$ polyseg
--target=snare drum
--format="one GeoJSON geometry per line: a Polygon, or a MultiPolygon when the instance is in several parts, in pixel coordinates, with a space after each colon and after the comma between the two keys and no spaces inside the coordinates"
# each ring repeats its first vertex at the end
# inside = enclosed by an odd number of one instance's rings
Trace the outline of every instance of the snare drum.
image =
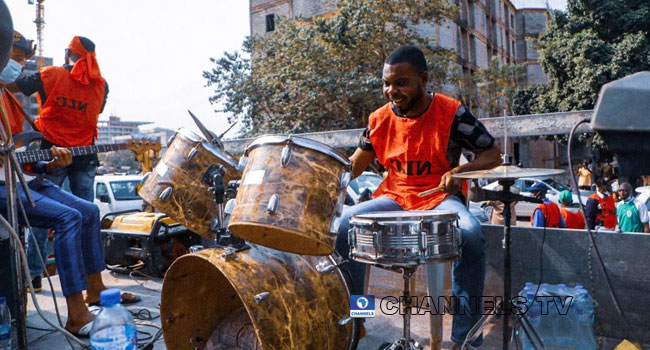
{"type": "Polygon", "coordinates": [[[245,154],[247,159],[240,186],[237,193],[236,204],[230,217],[228,228],[233,234],[248,241],[279,250],[308,255],[328,255],[333,252],[347,186],[352,176],[350,161],[342,154],[324,144],[304,138],[289,136],[265,136],[257,139],[247,147],[245,154]]]}
{"type": "Polygon", "coordinates": [[[203,181],[204,175],[208,169],[216,164],[220,164],[225,167],[224,185],[230,181],[239,179],[241,172],[237,169],[238,161],[232,155],[208,142],[189,130],[181,129],[173,137],[166,152],[158,163],[153,172],[147,176],[139,194],[145,201],[194,232],[208,238],[214,238],[211,227],[216,227],[217,207],[214,194],[203,181]]]}
{"type": "Polygon", "coordinates": [[[458,217],[457,213],[448,211],[428,210],[430,211],[398,211],[369,213],[353,216],[350,220],[349,240],[352,259],[367,263],[394,266],[412,266],[422,264],[426,262],[442,262],[457,259],[460,255],[460,232],[457,226],[458,217]]]}

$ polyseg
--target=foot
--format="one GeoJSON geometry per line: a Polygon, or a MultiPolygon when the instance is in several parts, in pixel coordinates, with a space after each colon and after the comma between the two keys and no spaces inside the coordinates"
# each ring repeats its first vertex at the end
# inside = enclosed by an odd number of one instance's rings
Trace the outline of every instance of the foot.
{"type": "MultiPolygon", "coordinates": [[[[466,345],[462,350],[474,350],[478,348],[468,345],[466,345]]],[[[461,344],[454,344],[452,348],[452,350],[461,350],[461,348],[461,344]]]]}
{"type": "MultiPolygon", "coordinates": [[[[42,280],[41,276],[33,276],[31,279],[32,284],[34,288],[34,292],[37,293],[41,291],[42,289],[42,280]]],[[[27,292],[30,293],[30,288],[28,284],[27,288],[27,292]]]]}
{"type": "Polygon", "coordinates": [[[82,316],[74,319],[68,318],[65,328],[68,331],[73,334],[79,334],[79,331],[86,325],[94,320],[94,316],[91,312],[87,312],[82,316]]]}

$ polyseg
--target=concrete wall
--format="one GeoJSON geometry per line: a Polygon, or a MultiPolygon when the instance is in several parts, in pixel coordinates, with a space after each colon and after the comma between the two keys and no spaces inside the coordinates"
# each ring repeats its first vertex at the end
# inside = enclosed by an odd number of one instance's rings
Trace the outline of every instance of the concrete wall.
{"type": "MultiPolygon", "coordinates": [[[[557,284],[562,282],[568,285],[583,284],[588,290],[595,289],[593,296],[597,302],[595,331],[599,334],[620,339],[631,339],[624,322],[616,310],[607,288],[603,273],[593,254],[590,261],[589,254],[590,241],[586,231],[547,229],[543,255],[543,283],[557,284]],[[590,278],[589,270],[590,263],[593,268],[593,283],[590,278]]],[[[650,264],[650,234],[622,234],[607,232],[601,232],[596,235],[596,241],[622,308],[643,343],[650,343],[650,315],[647,311],[650,307],[650,275],[648,271],[650,264]]],[[[529,281],[535,283],[539,282],[540,250],[544,229],[525,227],[513,227],[512,232],[512,279],[513,293],[517,293],[529,281]]],[[[503,250],[502,246],[503,226],[483,225],[486,240],[488,265],[486,280],[486,295],[503,295],[503,250]]]]}

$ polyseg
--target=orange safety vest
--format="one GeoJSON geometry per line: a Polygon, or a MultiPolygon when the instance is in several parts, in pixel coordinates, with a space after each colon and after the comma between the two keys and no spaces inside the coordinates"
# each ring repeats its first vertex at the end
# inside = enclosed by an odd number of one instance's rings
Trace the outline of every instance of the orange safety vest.
{"type": "Polygon", "coordinates": [[[611,196],[606,196],[602,198],[596,193],[593,194],[588,197],[596,200],[599,202],[601,213],[596,215],[596,223],[602,222],[603,226],[608,229],[614,229],[617,223],[616,209],[615,202],[611,196]]]}
{"type": "Polygon", "coordinates": [[[385,196],[394,200],[405,210],[424,210],[433,209],[443,201],[448,195],[444,192],[439,192],[423,197],[418,197],[418,193],[439,185],[442,175],[451,169],[446,156],[452,122],[457,109],[460,105],[459,101],[436,93],[431,104],[425,113],[416,118],[399,117],[394,114],[389,103],[372,113],[369,118],[370,140],[379,162],[388,169],[388,175],[373,194],[373,198],[385,196]]]}
{"type": "Polygon", "coordinates": [[[92,80],[89,85],[84,85],[72,79],[69,71],[62,67],[51,66],[41,70],[40,75],[47,98],[44,105],[40,99],[41,109],[40,114],[34,123],[43,134],[46,140],[56,145],[68,147],[93,145],[93,141],[97,136],[97,123],[105,95],[105,81],[92,80]]]}
{"type": "Polygon", "coordinates": [[[566,228],[573,229],[585,229],[585,222],[581,212],[574,212],[570,210],[565,208],[560,209],[561,214],[564,219],[566,224],[566,228]]]}
{"type": "MultiPolygon", "coordinates": [[[[7,112],[12,135],[15,134],[21,133],[23,129],[23,124],[24,118],[22,112],[22,105],[20,101],[9,91],[5,89],[2,95],[4,102],[5,108],[7,112]]],[[[3,126],[4,124],[4,120],[2,120],[3,126]]]]}
{"type": "Polygon", "coordinates": [[[555,203],[551,202],[549,203],[542,203],[537,206],[533,212],[531,216],[530,221],[531,226],[533,226],[534,220],[535,210],[541,210],[543,215],[544,215],[546,227],[553,228],[560,228],[560,221],[561,215],[559,207],[555,203]]]}

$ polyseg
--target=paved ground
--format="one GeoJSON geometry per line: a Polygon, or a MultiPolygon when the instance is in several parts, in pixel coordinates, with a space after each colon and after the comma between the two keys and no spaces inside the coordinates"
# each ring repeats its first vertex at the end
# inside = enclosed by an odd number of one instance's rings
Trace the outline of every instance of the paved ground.
{"type": "MultiPolygon", "coordinates": [[[[137,312],[143,309],[148,310],[154,318],[159,315],[160,290],[162,285],[162,280],[135,280],[128,276],[104,272],[104,281],[108,287],[114,287],[140,295],[143,301],[135,306],[128,307],[130,311],[137,312]]],[[[366,321],[367,336],[360,341],[358,350],[376,350],[381,343],[399,338],[402,333],[402,318],[399,314],[390,316],[378,312],[376,317],[366,321]]],[[[64,337],[50,328],[37,314],[32,301],[30,300],[28,310],[28,341],[30,350],[57,350],[70,348],[64,337]]],[[[426,350],[430,349],[428,336],[429,332],[429,322],[427,316],[414,316],[412,320],[412,336],[423,345],[426,350]]],[[[501,320],[488,327],[484,335],[484,344],[479,349],[492,350],[501,349],[501,320]]],[[[54,305],[46,282],[45,281],[43,291],[37,294],[37,299],[47,318],[52,321],[56,320],[54,305]]],[[[143,339],[156,332],[160,324],[160,319],[156,318],[152,321],[138,320],[139,339],[143,339]]],[[[379,281],[390,286],[391,280],[399,281],[399,275],[391,276],[392,272],[385,272],[381,270],[372,270],[370,286],[379,286],[379,281]]],[[[450,340],[451,318],[446,316],[444,320],[442,349],[451,349],[452,344],[450,340]]],[[[57,276],[52,278],[57,301],[62,311],[64,324],[65,322],[65,301],[60,291],[60,287],[57,276]]],[[[613,349],[617,341],[605,339],[603,349],[613,349]]],[[[162,350],[166,349],[164,341],[160,339],[154,346],[154,350],[162,350]]],[[[79,349],[79,345],[74,348],[79,349]]]]}

